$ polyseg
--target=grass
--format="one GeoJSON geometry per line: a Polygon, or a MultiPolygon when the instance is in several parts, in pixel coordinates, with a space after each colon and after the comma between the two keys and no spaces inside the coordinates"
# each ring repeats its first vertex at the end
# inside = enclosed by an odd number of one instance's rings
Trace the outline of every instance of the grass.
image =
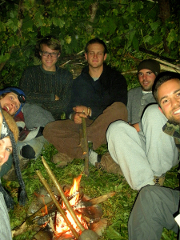
{"type": "MultiPolygon", "coordinates": [[[[85,194],[92,198],[114,191],[116,192],[115,196],[100,204],[103,210],[103,218],[108,219],[108,225],[103,234],[99,239],[102,240],[114,240],[118,239],[128,240],[128,232],[127,225],[129,216],[134,202],[137,195],[137,191],[132,190],[127,183],[124,177],[120,177],[98,170],[94,166],[89,167],[90,172],[89,176],[82,175],[81,184],[82,189],[85,194]]],[[[24,181],[25,181],[28,197],[28,201],[25,207],[19,206],[17,199],[17,189],[19,185],[16,181],[12,182],[6,181],[2,181],[5,186],[11,193],[15,200],[16,204],[14,210],[9,211],[12,230],[26,219],[29,206],[35,197],[34,192],[36,192],[42,185],[35,172],[38,169],[49,183],[52,184],[45,170],[40,157],[36,160],[31,161],[26,169],[22,171],[24,181]]],[[[64,168],[57,168],[55,164],[50,161],[51,157],[57,152],[52,145],[47,145],[42,153],[48,164],[57,178],[60,184],[72,185],[73,179],[83,172],[84,166],[84,161],[79,159],[74,159],[73,162],[64,168]]],[[[178,186],[177,172],[176,168],[174,168],[166,174],[165,186],[174,188],[178,186]]],[[[12,239],[14,240],[28,240],[33,239],[34,232],[27,232],[12,239]]],[[[176,235],[170,231],[164,230],[161,239],[170,240],[176,239],[176,235]]],[[[104,146],[99,149],[100,153],[107,151],[106,146],[104,146]]]]}

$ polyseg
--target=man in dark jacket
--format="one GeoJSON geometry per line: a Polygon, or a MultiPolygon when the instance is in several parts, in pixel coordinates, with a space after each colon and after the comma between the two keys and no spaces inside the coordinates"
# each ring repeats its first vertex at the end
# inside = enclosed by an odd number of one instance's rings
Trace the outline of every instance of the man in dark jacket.
{"type": "MultiPolygon", "coordinates": [[[[104,62],[107,56],[107,48],[105,44],[102,40],[95,38],[88,42],[85,49],[85,57],[89,65],[83,69],[81,74],[73,83],[71,99],[68,109],[68,113],[71,120],[53,122],[48,124],[45,128],[43,133],[45,138],[56,147],[59,153],[56,157],[60,157],[62,153],[67,155],[71,158],[83,158],[82,150],[79,146],[79,129],[82,122],[82,118],[86,118],[88,142],[89,141],[93,142],[93,149],[97,149],[102,144],[106,143],[106,135],[105,137],[106,130],[110,123],[119,119],[127,121],[127,111],[126,107],[127,101],[127,86],[125,78],[117,71],[106,65],[104,62]]],[[[90,161],[94,166],[97,161],[97,154],[93,151],[90,152],[90,161]]]]}

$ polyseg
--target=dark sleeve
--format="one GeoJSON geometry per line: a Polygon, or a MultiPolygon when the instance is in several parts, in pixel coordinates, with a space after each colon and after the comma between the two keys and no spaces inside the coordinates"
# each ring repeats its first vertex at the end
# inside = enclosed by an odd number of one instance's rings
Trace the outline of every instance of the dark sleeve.
{"type": "Polygon", "coordinates": [[[127,85],[125,77],[117,71],[114,71],[114,75],[113,73],[111,77],[111,82],[110,93],[112,100],[112,102],[121,102],[125,104],[126,106],[127,104],[127,85]]]}
{"type": "Polygon", "coordinates": [[[78,78],[76,78],[73,82],[71,90],[71,96],[70,101],[67,107],[67,112],[68,118],[69,116],[73,111],[73,107],[81,105],[84,105],[82,104],[83,102],[82,95],[83,91],[84,93],[83,84],[81,84],[81,80],[78,78]]]}

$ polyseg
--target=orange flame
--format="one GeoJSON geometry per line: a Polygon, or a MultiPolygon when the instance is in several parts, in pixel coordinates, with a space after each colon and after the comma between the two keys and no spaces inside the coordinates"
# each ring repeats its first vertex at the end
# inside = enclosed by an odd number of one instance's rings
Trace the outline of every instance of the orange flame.
{"type": "MultiPolygon", "coordinates": [[[[70,230],[63,218],[63,217],[59,215],[57,219],[56,228],[56,233],[59,234],[66,232],[70,230]]],[[[68,196],[72,196],[74,193],[79,192],[80,181],[82,176],[83,175],[79,175],[78,177],[73,180],[73,185],[68,193],[68,196]]],[[[80,230],[69,212],[70,211],[66,211],[66,215],[68,219],[71,223],[74,229],[78,232],[80,232],[80,230]]],[[[79,193],[77,193],[69,202],[71,206],[75,206],[79,199],[79,193]]],[[[82,214],[76,214],[79,220],[84,227],[84,228],[88,229],[87,223],[82,219],[82,214]]],[[[63,204],[62,202],[62,207],[65,208],[64,202],[63,204]]]]}

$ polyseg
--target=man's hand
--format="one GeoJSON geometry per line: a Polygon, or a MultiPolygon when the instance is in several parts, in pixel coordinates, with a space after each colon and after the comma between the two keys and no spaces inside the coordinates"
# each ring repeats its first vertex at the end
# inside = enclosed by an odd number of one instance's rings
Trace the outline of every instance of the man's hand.
{"type": "Polygon", "coordinates": [[[73,108],[73,111],[76,112],[72,115],[74,115],[73,118],[74,122],[77,124],[81,124],[82,122],[82,118],[86,118],[91,115],[91,109],[85,106],[77,106],[73,108]]]}
{"type": "Polygon", "coordinates": [[[131,124],[129,121],[129,125],[130,125],[135,128],[138,133],[140,130],[139,123],[131,124]]]}
{"type": "Polygon", "coordinates": [[[137,131],[138,133],[140,130],[139,123],[136,123],[132,125],[137,131]]]}

